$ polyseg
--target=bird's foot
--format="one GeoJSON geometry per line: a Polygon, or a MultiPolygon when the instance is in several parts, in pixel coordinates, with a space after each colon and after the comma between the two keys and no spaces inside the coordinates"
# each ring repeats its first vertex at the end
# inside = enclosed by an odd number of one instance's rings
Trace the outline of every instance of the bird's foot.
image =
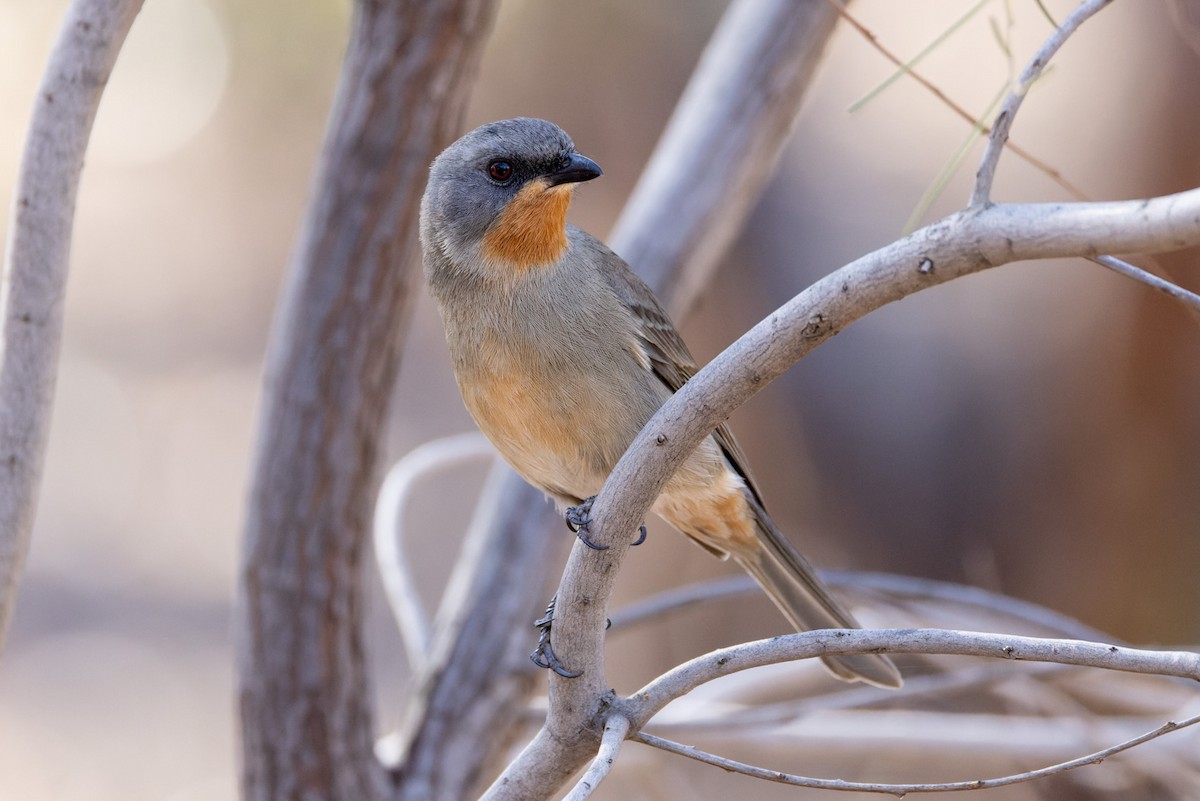
{"type": "Polygon", "coordinates": [[[596,496],[591,496],[576,506],[568,507],[565,512],[565,519],[567,527],[589,548],[595,550],[607,550],[609,546],[596,543],[589,538],[590,512],[596,496]]]}
{"type": "MultiPolygon", "coordinates": [[[[594,550],[607,550],[610,546],[597,544],[589,538],[590,512],[596,496],[591,496],[576,506],[568,507],[565,512],[565,520],[568,528],[588,547],[594,550]]],[[[639,528],[639,537],[632,543],[632,547],[640,545],[647,539],[647,529],[643,523],[639,528]]]]}
{"type": "Polygon", "coordinates": [[[537,646],[530,656],[531,661],[540,668],[552,670],[557,674],[565,678],[575,678],[581,675],[581,672],[568,670],[554,653],[550,641],[550,636],[554,615],[557,593],[551,599],[542,618],[535,621],[534,625],[540,632],[537,646]]]}

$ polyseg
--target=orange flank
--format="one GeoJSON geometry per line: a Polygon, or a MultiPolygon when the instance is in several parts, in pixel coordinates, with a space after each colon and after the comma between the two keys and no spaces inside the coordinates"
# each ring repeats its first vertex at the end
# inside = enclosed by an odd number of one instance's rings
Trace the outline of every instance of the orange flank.
{"type": "Polygon", "coordinates": [[[574,184],[565,184],[549,187],[542,178],[527,182],[488,229],[482,241],[481,253],[486,260],[503,263],[522,269],[529,269],[554,263],[562,256],[567,247],[565,224],[574,184]]]}
{"type": "Polygon", "coordinates": [[[731,471],[727,470],[719,475],[689,476],[682,472],[676,475],[664,490],[653,507],[655,512],[674,527],[694,538],[701,544],[719,554],[727,553],[751,552],[760,547],[754,514],[747,502],[741,480],[731,471]]]}

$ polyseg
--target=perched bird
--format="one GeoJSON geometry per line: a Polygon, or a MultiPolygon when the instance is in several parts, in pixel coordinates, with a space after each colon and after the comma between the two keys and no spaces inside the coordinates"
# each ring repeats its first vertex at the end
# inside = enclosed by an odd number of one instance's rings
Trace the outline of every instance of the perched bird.
{"type": "MultiPolygon", "coordinates": [[[[578,506],[596,494],[634,437],[656,412],[697,370],[693,357],[652,291],[620,257],[591,235],[565,222],[574,187],[603,174],[595,162],[579,154],[565,131],[545,120],[521,118],[487,124],[461,137],[434,160],[421,206],[420,230],[426,278],[439,308],[462,399],[481,430],[523,478],[565,506],[578,506]]],[[[855,620],[832,596],[770,518],[747,469],[745,457],[729,430],[722,425],[695,450],[664,488],[652,511],[716,556],[733,559],[754,577],[796,629],[859,627],[855,620]]],[[[901,676],[891,661],[881,655],[829,656],[824,662],[837,677],[888,687],[901,686],[901,676]]]]}

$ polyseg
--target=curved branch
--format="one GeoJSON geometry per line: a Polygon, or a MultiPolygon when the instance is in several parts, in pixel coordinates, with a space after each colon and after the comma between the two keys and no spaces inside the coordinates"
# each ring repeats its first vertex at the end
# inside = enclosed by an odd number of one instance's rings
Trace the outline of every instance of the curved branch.
{"type": "MultiPolygon", "coordinates": [[[[839,269],[798,295],[721,353],[676,393],[644,428],[613,471],[592,508],[591,538],[610,547],[600,552],[575,544],[560,589],[556,652],[569,665],[600,665],[605,613],[616,575],[637,527],[668,478],[699,443],[738,406],[815,347],[870,311],[931,286],[1015,260],[1117,252],[1149,252],[1176,249],[1200,243],[1200,189],[1150,200],[1101,203],[996,205],[962,211],[839,269]]],[[[590,708],[584,697],[600,679],[551,681],[552,709],[556,687],[565,694],[556,700],[577,715],[590,708]]]]}
{"type": "Polygon", "coordinates": [[[733,772],[780,783],[817,789],[879,793],[902,797],[910,793],[932,793],[987,789],[1025,782],[1069,771],[1076,768],[1099,763],[1112,756],[1162,736],[1200,723],[1200,714],[1178,722],[1169,721],[1156,729],[1097,752],[1058,764],[1031,771],[995,778],[943,783],[913,784],[896,784],[853,782],[843,780],[811,778],[769,770],[715,755],[695,748],[641,732],[631,736],[633,740],[733,772]]]}
{"type": "Polygon", "coordinates": [[[1017,112],[1030,88],[1041,75],[1051,58],[1080,25],[1112,2],[1112,0],[1084,0],[1072,13],[1068,15],[1037,52],[1022,72],[1017,82],[1003,104],[992,127],[976,178],[969,205],[978,206],[989,202],[996,169],[1017,112]]]}
{"type": "Polygon", "coordinates": [[[710,652],[672,669],[627,698],[622,710],[637,731],[673,700],[716,678],[748,669],[786,661],[831,655],[876,653],[958,655],[1092,667],[1109,670],[1186,678],[1200,681],[1200,654],[1187,651],[1154,651],[1096,642],[936,629],[812,630],[810,631],[746,643],[710,652]]]}
{"type": "Polygon", "coordinates": [[[398,734],[399,770],[403,774],[398,800],[466,799],[480,779],[490,779],[497,769],[491,762],[508,755],[515,735],[524,733],[527,722],[519,713],[543,678],[528,657],[534,638],[532,622],[552,591],[549,578],[540,574],[539,564],[561,562],[568,544],[565,527],[549,539],[543,525],[548,516],[544,500],[507,467],[498,464],[488,479],[439,608],[430,648],[405,703],[403,724],[398,734]],[[527,498],[528,502],[497,516],[498,499],[527,498]]]}
{"type": "Polygon", "coordinates": [[[393,464],[384,477],[375,506],[372,530],[376,564],[390,609],[401,635],[410,667],[415,670],[420,667],[428,653],[430,642],[430,623],[416,588],[416,582],[406,553],[403,517],[412,488],[417,479],[429,473],[457,465],[462,462],[495,455],[495,450],[481,433],[475,431],[443,438],[422,444],[393,464]]]}
{"type": "MultiPolygon", "coordinates": [[[[869,312],[921,290],[1012,261],[1121,252],[1162,252],[1200,243],[1200,193],[1200,189],[1148,200],[1099,203],[991,205],[959,212],[833,272],[785,304],[716,357],[667,402],[641,432],[615,468],[592,508],[592,540],[611,546],[607,551],[574,548],[560,596],[559,618],[573,621],[561,628],[573,630],[595,621],[601,630],[617,567],[628,549],[627,532],[634,531],[671,474],[705,437],[739,406],[817,346],[869,312]],[[574,620],[572,598],[585,598],[583,619],[574,620]]],[[[555,645],[558,655],[570,664],[587,664],[591,648],[600,647],[596,632],[594,643],[584,639],[555,645]]]]}
{"type": "Polygon", "coordinates": [[[13,204],[0,300],[4,316],[0,393],[0,648],[4,645],[34,520],[53,403],[62,328],[62,312],[77,194],[86,149],[99,101],[129,29],[143,0],[75,0],[68,9],[37,94],[13,204]]]}

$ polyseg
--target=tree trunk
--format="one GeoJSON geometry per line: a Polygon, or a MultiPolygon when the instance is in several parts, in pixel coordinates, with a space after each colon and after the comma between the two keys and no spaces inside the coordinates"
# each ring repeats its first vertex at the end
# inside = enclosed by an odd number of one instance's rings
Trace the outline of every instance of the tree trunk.
{"type": "Polygon", "coordinates": [[[311,202],[278,313],[267,358],[263,414],[245,533],[238,614],[244,798],[259,801],[320,798],[329,801],[367,801],[390,796],[389,776],[374,755],[370,692],[363,656],[360,561],[378,481],[378,446],[397,366],[416,265],[418,207],[430,161],[458,132],[462,110],[494,12],[492,0],[402,1],[363,0],[357,4],[352,35],[311,202]]]}

